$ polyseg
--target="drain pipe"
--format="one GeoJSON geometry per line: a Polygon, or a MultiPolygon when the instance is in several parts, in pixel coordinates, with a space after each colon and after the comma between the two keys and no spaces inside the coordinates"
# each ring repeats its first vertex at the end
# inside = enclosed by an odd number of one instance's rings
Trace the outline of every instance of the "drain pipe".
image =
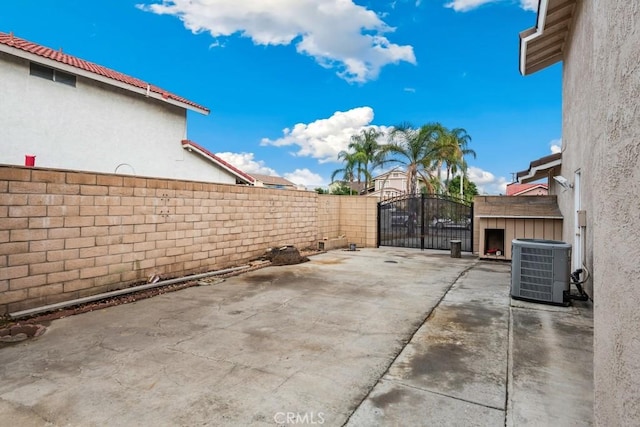
{"type": "Polygon", "coordinates": [[[196,280],[216,275],[226,274],[251,267],[246,265],[216,271],[198,274],[141,285],[119,290],[112,291],[76,299],[25,310],[7,314],[12,319],[21,318],[72,306],[91,302],[108,298],[127,294],[135,292],[174,284],[184,282],[196,280]]]}

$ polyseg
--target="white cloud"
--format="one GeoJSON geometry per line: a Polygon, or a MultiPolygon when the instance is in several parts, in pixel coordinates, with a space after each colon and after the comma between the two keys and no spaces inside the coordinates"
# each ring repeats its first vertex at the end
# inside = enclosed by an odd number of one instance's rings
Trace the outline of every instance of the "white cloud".
{"type": "Polygon", "coordinates": [[[265,166],[264,162],[254,160],[254,153],[241,153],[223,152],[221,153],[216,153],[217,156],[244,172],[249,174],[254,173],[277,176],[278,175],[275,170],[265,166]]]}
{"type": "MultiPolygon", "coordinates": [[[[454,0],[450,2],[445,4],[445,7],[454,9],[454,11],[459,12],[465,12],[470,11],[486,4],[496,3],[507,0],[454,0]]],[[[520,6],[523,10],[537,12],[539,0],[520,0],[520,6]]]]}
{"type": "Polygon", "coordinates": [[[416,62],[412,46],[408,45],[403,46],[392,43],[384,36],[395,30],[383,22],[378,14],[354,3],[350,0],[210,0],[162,0],[158,3],[136,5],[142,10],[161,15],[172,15],[178,17],[187,29],[195,33],[208,32],[216,39],[238,34],[251,39],[255,45],[295,45],[298,52],[312,57],[324,68],[336,68],[339,76],[347,81],[362,83],[377,77],[381,68],[388,64],[404,61],[415,64],[416,62]]]}
{"type": "Polygon", "coordinates": [[[467,171],[467,176],[469,180],[475,183],[478,189],[479,194],[489,194],[491,195],[506,194],[506,187],[508,183],[507,179],[503,177],[497,177],[490,172],[480,169],[481,168],[470,166],[467,171]]]}
{"type": "Polygon", "coordinates": [[[494,3],[500,0],[454,0],[449,3],[445,4],[445,7],[454,9],[454,11],[459,12],[466,12],[477,8],[485,4],[494,3]]]}
{"type": "MultiPolygon", "coordinates": [[[[254,160],[254,153],[241,153],[223,152],[221,153],[216,153],[217,156],[246,173],[250,174],[254,173],[275,176],[281,176],[274,169],[267,167],[263,161],[258,161],[254,160]]],[[[309,188],[324,187],[327,185],[325,181],[320,175],[313,172],[306,168],[302,169],[297,169],[290,173],[286,173],[282,176],[286,179],[298,185],[302,185],[309,188]]]]}
{"type": "Polygon", "coordinates": [[[326,183],[323,178],[319,175],[310,171],[309,169],[306,168],[302,169],[297,169],[293,172],[284,174],[284,178],[298,185],[302,185],[308,188],[326,187],[326,183]]]}
{"type": "Polygon", "coordinates": [[[532,11],[537,13],[540,0],[522,0],[520,1],[522,9],[526,11],[532,11]]]}
{"type": "Polygon", "coordinates": [[[556,153],[560,153],[562,150],[562,139],[555,139],[551,141],[549,145],[550,147],[551,153],[556,154],[556,153]]]}
{"type": "Polygon", "coordinates": [[[373,111],[370,107],[359,107],[345,112],[335,112],[330,118],[317,120],[308,124],[298,123],[291,129],[287,128],[283,130],[284,136],[275,140],[263,138],[260,145],[270,145],[279,147],[288,146],[298,146],[298,151],[292,154],[297,156],[317,158],[320,163],[337,162],[339,152],[347,149],[352,135],[358,134],[361,130],[372,127],[384,132],[389,128],[385,127],[370,126],[374,116],[373,111]]]}

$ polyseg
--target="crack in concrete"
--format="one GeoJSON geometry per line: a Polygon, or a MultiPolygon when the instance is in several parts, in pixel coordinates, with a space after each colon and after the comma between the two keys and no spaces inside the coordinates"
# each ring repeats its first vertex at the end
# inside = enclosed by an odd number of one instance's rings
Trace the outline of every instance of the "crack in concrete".
{"type": "Polygon", "coordinates": [[[107,346],[109,345],[104,344],[104,341],[105,337],[102,337],[99,341],[90,346],[89,348],[96,347],[100,348],[104,350],[112,351],[116,353],[123,353],[127,351],[128,351],[128,349],[126,350],[118,349],[107,346]]]}

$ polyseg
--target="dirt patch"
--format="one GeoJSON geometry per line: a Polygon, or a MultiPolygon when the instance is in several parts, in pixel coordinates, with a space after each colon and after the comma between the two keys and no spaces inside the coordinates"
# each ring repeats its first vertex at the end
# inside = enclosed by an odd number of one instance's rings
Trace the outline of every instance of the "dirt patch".
{"type": "MultiPolygon", "coordinates": [[[[0,317],[0,333],[18,325],[38,325],[49,322],[53,320],[71,316],[105,308],[133,302],[159,295],[195,286],[200,286],[204,284],[202,280],[193,280],[134,292],[127,294],[87,303],[71,306],[21,319],[19,323],[7,317],[0,317]]],[[[218,280],[238,275],[243,273],[260,269],[272,265],[272,263],[263,261],[253,261],[248,268],[224,274],[214,276],[212,279],[218,280]]],[[[311,256],[322,252],[310,247],[299,251],[299,257],[305,257],[311,256]]],[[[129,287],[134,287],[146,283],[135,283],[129,287]]],[[[27,338],[33,337],[27,334],[27,338]]]]}
{"type": "Polygon", "coordinates": [[[46,329],[43,325],[35,324],[19,324],[19,323],[0,329],[0,344],[14,343],[26,340],[26,339],[40,336],[44,333],[46,329]]]}

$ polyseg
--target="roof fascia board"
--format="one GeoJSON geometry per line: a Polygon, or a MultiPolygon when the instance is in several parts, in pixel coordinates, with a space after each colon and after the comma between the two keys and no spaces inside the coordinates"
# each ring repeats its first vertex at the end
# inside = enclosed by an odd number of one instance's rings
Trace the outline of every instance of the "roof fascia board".
{"type": "Polygon", "coordinates": [[[10,55],[22,58],[32,62],[40,64],[92,80],[123,89],[132,92],[140,94],[146,97],[151,98],[186,109],[198,112],[204,115],[209,115],[208,111],[193,106],[170,98],[165,98],[160,94],[122,82],[66,64],[28,52],[5,45],[0,44],[0,51],[10,55]]]}
{"type": "Polygon", "coordinates": [[[522,75],[526,75],[526,66],[527,46],[530,41],[542,35],[544,31],[545,22],[547,13],[548,5],[548,0],[540,0],[538,11],[537,21],[535,31],[521,40],[520,43],[520,71],[522,75]]]}
{"type": "Polygon", "coordinates": [[[541,172],[552,168],[561,165],[562,161],[561,159],[557,159],[552,161],[551,162],[536,166],[530,169],[528,173],[522,177],[518,177],[518,182],[522,184],[528,182],[525,180],[530,180],[536,176],[538,172],[541,172]]]}
{"type": "Polygon", "coordinates": [[[203,157],[229,173],[240,179],[248,184],[254,184],[254,182],[247,179],[247,177],[243,176],[226,165],[218,161],[213,157],[199,147],[189,142],[184,142],[186,143],[182,143],[182,147],[188,151],[192,151],[203,157]]]}

